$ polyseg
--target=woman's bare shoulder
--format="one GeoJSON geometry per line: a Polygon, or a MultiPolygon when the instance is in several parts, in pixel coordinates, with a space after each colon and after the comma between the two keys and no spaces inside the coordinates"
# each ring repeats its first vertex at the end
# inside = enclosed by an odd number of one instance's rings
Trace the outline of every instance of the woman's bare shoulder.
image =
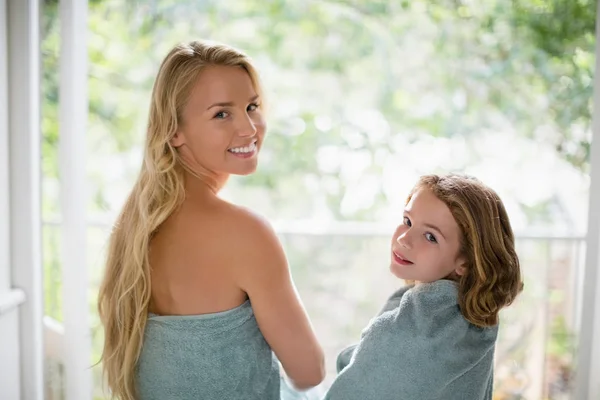
{"type": "Polygon", "coordinates": [[[220,252],[224,249],[234,250],[239,254],[243,252],[255,254],[257,251],[278,252],[280,247],[276,233],[266,218],[248,208],[227,202],[220,199],[216,199],[208,204],[196,205],[197,204],[184,205],[180,210],[176,218],[176,224],[180,226],[179,232],[184,234],[191,242],[202,242],[211,246],[214,251],[220,252]]]}
{"type": "MultiPolygon", "coordinates": [[[[265,217],[255,212],[249,208],[230,203],[222,200],[212,205],[208,212],[213,215],[212,221],[220,226],[227,234],[237,236],[239,235],[244,236],[252,235],[259,239],[264,235],[269,236],[275,233],[271,225],[265,217]]],[[[246,239],[251,240],[251,238],[246,239]]]]}

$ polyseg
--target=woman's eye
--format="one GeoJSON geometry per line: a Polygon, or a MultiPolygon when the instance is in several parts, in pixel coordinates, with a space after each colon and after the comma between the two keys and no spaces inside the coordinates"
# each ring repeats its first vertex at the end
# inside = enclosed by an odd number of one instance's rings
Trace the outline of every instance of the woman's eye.
{"type": "Polygon", "coordinates": [[[259,105],[255,103],[250,104],[247,108],[247,111],[254,111],[258,109],[259,105]]]}
{"type": "Polygon", "coordinates": [[[404,226],[405,225],[410,227],[411,226],[411,222],[409,218],[408,217],[404,217],[404,221],[403,219],[404,226]]]}
{"type": "Polygon", "coordinates": [[[437,240],[433,234],[429,233],[425,233],[425,237],[428,241],[433,243],[437,243],[437,240]]]}
{"type": "Polygon", "coordinates": [[[223,119],[227,117],[228,115],[228,113],[224,111],[221,111],[216,114],[215,114],[214,118],[219,119],[223,119]]]}

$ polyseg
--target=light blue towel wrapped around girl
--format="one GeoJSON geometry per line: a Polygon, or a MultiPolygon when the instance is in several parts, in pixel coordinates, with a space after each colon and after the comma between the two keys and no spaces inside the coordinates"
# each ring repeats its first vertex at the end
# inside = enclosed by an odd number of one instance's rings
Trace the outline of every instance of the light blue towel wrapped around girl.
{"type": "Polygon", "coordinates": [[[505,208],[495,192],[474,178],[458,175],[437,176],[429,175],[421,178],[408,197],[403,222],[396,230],[392,240],[390,269],[397,277],[413,283],[393,293],[381,312],[363,331],[359,343],[342,351],[337,364],[339,374],[326,395],[327,400],[492,400],[494,351],[498,332],[498,311],[511,303],[522,289],[519,261],[514,248],[514,237],[505,208]]]}
{"type": "Polygon", "coordinates": [[[491,399],[493,379],[493,357],[498,327],[481,328],[471,324],[462,316],[457,301],[457,286],[453,281],[441,280],[436,282],[401,289],[392,296],[386,305],[386,310],[376,317],[364,331],[359,344],[345,349],[338,358],[338,369],[340,373],[330,389],[326,399],[458,399],[491,399]]]}

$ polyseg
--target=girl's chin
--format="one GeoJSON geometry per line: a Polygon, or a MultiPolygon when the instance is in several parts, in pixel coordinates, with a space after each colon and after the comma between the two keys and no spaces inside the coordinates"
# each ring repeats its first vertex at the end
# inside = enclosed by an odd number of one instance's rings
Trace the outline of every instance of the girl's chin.
{"type": "Polygon", "coordinates": [[[414,278],[410,276],[406,272],[402,267],[394,263],[393,262],[390,266],[390,272],[395,276],[400,279],[405,280],[414,280],[414,278]]]}

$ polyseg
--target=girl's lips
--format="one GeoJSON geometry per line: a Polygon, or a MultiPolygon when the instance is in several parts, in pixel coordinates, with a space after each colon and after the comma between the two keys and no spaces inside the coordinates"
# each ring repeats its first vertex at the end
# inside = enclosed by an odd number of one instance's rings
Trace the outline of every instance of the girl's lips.
{"type": "Polygon", "coordinates": [[[413,263],[394,251],[392,251],[393,258],[396,263],[402,265],[409,265],[413,264],[413,263]]]}

